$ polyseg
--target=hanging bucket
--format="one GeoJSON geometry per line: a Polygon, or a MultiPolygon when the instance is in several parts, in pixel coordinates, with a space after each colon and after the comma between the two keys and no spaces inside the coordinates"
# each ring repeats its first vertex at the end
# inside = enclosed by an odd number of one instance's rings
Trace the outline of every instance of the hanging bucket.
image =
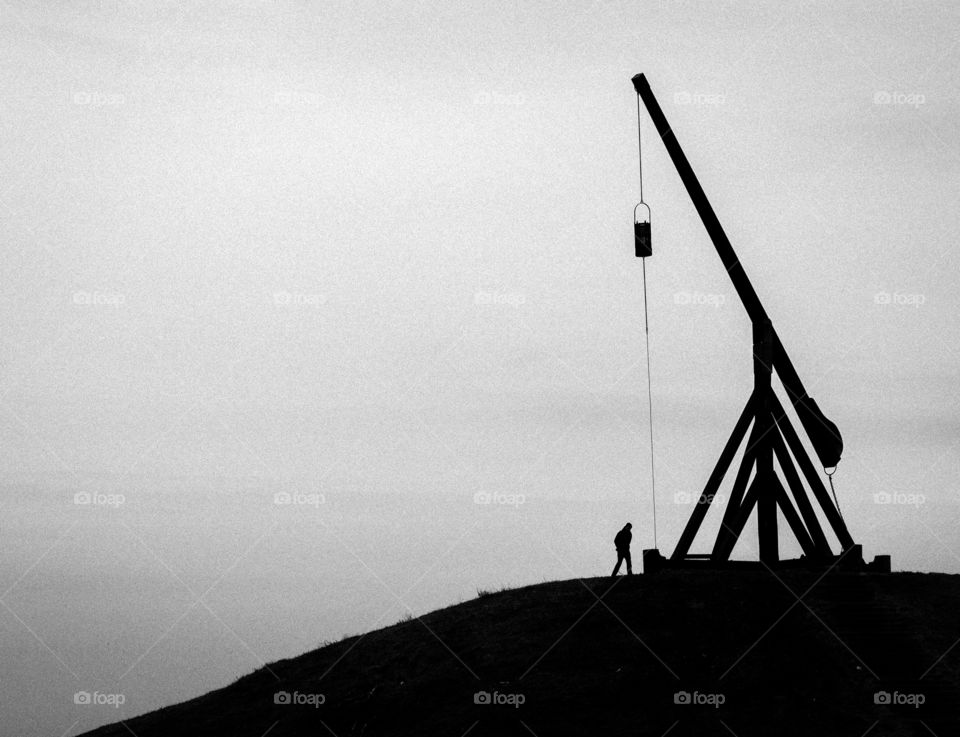
{"type": "Polygon", "coordinates": [[[634,218],[635,250],[637,258],[645,258],[652,255],[651,231],[650,222],[650,208],[642,201],[635,207],[634,218]]]}

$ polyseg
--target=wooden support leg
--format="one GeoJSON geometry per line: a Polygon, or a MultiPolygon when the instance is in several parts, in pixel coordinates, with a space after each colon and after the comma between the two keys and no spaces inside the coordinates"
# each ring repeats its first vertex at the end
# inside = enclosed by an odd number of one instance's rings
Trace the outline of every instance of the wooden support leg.
{"type": "Polygon", "coordinates": [[[833,555],[823,530],[802,484],[801,480],[778,429],[774,434],[773,442],[775,453],[784,476],[805,524],[806,528],[812,539],[818,556],[828,558],[833,555]]]}
{"type": "Polygon", "coordinates": [[[705,517],[721,483],[753,419],[753,399],[752,394],[744,408],[697,503],[687,523],[671,558],[675,560],[681,559],[688,554],[691,545],[705,517]]]}
{"type": "Polygon", "coordinates": [[[743,503],[734,515],[729,523],[724,523],[723,528],[726,538],[726,547],[720,553],[722,557],[718,559],[726,561],[728,559],[753,509],[757,504],[761,488],[755,476],[746,494],[743,503]]]}
{"type": "Polygon", "coordinates": [[[801,546],[805,555],[816,558],[817,549],[812,539],[808,533],[799,515],[788,497],[785,489],[775,475],[773,479],[776,502],[801,546]]]}
{"type": "Polygon", "coordinates": [[[750,476],[755,466],[755,443],[757,430],[755,425],[749,440],[739,469],[731,490],[731,494],[726,506],[721,524],[711,556],[711,560],[720,561],[727,560],[737,539],[732,536],[733,523],[743,504],[744,493],[750,480],[750,476]]]}
{"type": "Polygon", "coordinates": [[[771,393],[771,399],[776,418],[777,424],[808,483],[811,488],[840,543],[843,551],[854,545],[853,540],[848,531],[844,522],[805,450],[799,437],[793,428],[782,406],[776,396],[771,393]]]}

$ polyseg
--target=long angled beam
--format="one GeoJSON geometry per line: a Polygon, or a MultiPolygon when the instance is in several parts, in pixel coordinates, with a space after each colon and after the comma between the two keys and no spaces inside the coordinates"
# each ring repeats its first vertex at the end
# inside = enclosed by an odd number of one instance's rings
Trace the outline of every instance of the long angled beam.
{"type": "Polygon", "coordinates": [[[699,530],[720,485],[742,441],[753,418],[754,399],[752,394],[746,404],[715,466],[685,527],[671,558],[677,560],[687,555],[690,547],[699,530]]]}
{"type": "MultiPolygon", "coordinates": [[[[643,74],[632,77],[634,88],[644,104],[724,266],[751,320],[755,323],[769,319],[762,304],[663,112],[643,74]]],[[[807,393],[776,332],[772,330],[773,364],[785,388],[818,455],[825,466],[836,466],[842,451],[842,441],[835,425],[827,419],[813,402],[805,402],[807,393]]]]}
{"type": "Polygon", "coordinates": [[[765,311],[737,256],[684,153],[677,140],[644,75],[639,74],[632,78],[635,89],[643,102],[706,229],[726,270],[752,321],[756,322],[768,319],[765,311]]]}

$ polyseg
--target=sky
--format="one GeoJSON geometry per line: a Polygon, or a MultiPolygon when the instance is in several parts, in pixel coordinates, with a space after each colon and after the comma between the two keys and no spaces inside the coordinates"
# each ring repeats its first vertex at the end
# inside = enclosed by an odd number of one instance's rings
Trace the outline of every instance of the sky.
{"type": "MultiPolygon", "coordinates": [[[[639,196],[635,73],[644,72],[810,394],[843,433],[846,451],[834,478],[840,509],[866,556],[889,553],[897,570],[959,572],[960,376],[956,194],[960,169],[960,8],[948,2],[808,3],[679,2],[463,3],[0,2],[0,520],[0,695],[4,735],[71,735],[220,687],[269,662],[502,587],[607,573],[614,562],[612,536],[627,520],[634,524],[634,548],[672,549],[753,385],[749,320],[647,116],[641,116],[644,200],[651,207],[654,255],[646,263],[655,462],[652,490],[641,262],[632,255],[632,213],[639,196]],[[120,704],[75,704],[79,692],[124,695],[120,704]]],[[[755,557],[755,527],[748,526],[734,557],[755,557]]],[[[708,551],[719,520],[710,516],[693,550],[708,551]]],[[[784,532],[781,555],[799,553],[784,532]]]]}

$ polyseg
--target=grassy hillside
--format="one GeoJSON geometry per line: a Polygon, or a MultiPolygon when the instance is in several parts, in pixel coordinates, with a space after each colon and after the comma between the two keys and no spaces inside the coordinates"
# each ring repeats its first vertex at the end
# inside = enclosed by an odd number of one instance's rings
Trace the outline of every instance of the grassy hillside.
{"type": "Polygon", "coordinates": [[[674,572],[628,578],[560,581],[492,594],[270,665],[219,691],[87,734],[103,737],[260,736],[331,735],[338,737],[385,735],[450,736],[475,735],[718,735],[742,737],[777,735],[960,735],[960,646],[951,649],[960,637],[960,575],[831,573],[820,581],[818,574],[745,572],[719,574],[674,572]],[[275,703],[278,691],[304,703],[275,703]],[[878,691],[902,704],[876,704],[878,691]],[[489,693],[491,703],[476,703],[478,691],[489,693]]]}

